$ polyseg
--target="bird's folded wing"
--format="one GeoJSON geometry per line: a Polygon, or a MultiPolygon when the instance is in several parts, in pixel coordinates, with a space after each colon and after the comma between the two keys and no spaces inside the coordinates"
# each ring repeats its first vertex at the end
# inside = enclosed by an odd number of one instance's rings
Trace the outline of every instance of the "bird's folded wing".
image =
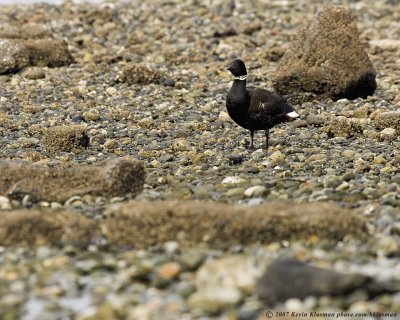
{"type": "Polygon", "coordinates": [[[251,103],[249,109],[249,114],[253,114],[257,118],[257,114],[261,114],[270,116],[274,117],[282,115],[289,112],[293,111],[293,108],[285,102],[282,98],[275,94],[264,89],[257,88],[251,87],[247,88],[248,93],[251,98],[251,103]]]}

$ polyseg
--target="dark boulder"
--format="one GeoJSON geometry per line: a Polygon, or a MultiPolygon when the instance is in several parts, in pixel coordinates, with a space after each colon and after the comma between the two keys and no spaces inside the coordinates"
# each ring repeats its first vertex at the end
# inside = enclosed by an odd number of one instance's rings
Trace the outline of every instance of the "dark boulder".
{"type": "Polygon", "coordinates": [[[387,288],[382,284],[377,283],[374,279],[360,274],[349,273],[349,274],[321,268],[309,265],[303,262],[293,259],[278,259],[272,262],[257,283],[257,293],[259,297],[269,305],[272,305],[279,302],[284,302],[291,298],[304,299],[309,296],[321,297],[322,296],[340,296],[350,294],[357,290],[363,290],[367,296],[372,297],[383,293],[392,291],[392,288],[387,288]]]}

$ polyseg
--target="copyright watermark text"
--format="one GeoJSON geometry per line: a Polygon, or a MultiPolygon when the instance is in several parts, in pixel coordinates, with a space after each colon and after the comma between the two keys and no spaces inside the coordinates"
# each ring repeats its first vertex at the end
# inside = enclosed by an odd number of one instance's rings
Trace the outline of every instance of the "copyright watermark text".
{"type": "Polygon", "coordinates": [[[399,314],[392,312],[318,312],[312,311],[306,312],[284,311],[267,311],[265,315],[267,319],[278,318],[282,317],[305,318],[319,318],[319,317],[332,319],[351,318],[370,318],[374,319],[378,318],[383,318],[383,317],[396,319],[399,314]]]}

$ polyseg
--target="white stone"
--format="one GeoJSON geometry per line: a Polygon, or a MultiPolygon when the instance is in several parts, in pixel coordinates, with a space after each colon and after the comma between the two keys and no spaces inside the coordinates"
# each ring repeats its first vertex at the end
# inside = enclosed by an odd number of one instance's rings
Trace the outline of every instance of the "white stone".
{"type": "Polygon", "coordinates": [[[206,104],[202,106],[201,105],[201,109],[204,113],[208,113],[217,108],[218,108],[219,103],[215,100],[213,100],[211,101],[206,104]]]}
{"type": "Polygon", "coordinates": [[[271,259],[270,257],[263,255],[244,256],[240,255],[231,255],[219,259],[211,260],[207,260],[199,269],[196,274],[195,283],[199,291],[210,291],[214,288],[236,288],[246,293],[252,293],[255,289],[255,283],[265,270],[266,266],[270,263],[271,259]]]}
{"type": "Polygon", "coordinates": [[[220,288],[220,290],[214,291],[216,290],[212,290],[214,297],[216,298],[224,304],[229,305],[235,305],[239,302],[240,302],[242,298],[242,294],[240,290],[236,288],[220,288]]]}
{"type": "Polygon", "coordinates": [[[271,161],[267,159],[268,160],[263,160],[265,161],[261,162],[262,165],[266,167],[270,167],[271,165],[271,161]]]}
{"type": "Polygon", "coordinates": [[[157,160],[156,159],[152,161],[151,162],[150,164],[155,168],[157,168],[161,166],[161,163],[157,160]]]}
{"type": "Polygon", "coordinates": [[[264,149],[259,149],[255,151],[254,151],[251,156],[253,159],[258,160],[265,158],[266,154],[264,149]]]}
{"type": "Polygon", "coordinates": [[[259,205],[265,202],[263,198],[252,198],[248,201],[248,205],[252,206],[257,205],[259,205]]]}
{"type": "Polygon", "coordinates": [[[10,201],[7,197],[1,196],[0,197],[0,210],[8,210],[12,209],[12,207],[10,201]]]}
{"type": "Polygon", "coordinates": [[[348,310],[350,312],[365,312],[369,310],[370,306],[369,302],[363,301],[357,301],[350,305],[350,306],[348,310]]]}
{"type": "Polygon", "coordinates": [[[369,43],[371,46],[375,46],[380,48],[384,50],[392,51],[396,50],[400,48],[400,40],[394,39],[379,39],[375,40],[370,40],[369,43]]]}
{"type": "Polygon", "coordinates": [[[179,243],[176,241],[167,241],[164,245],[166,252],[170,254],[175,253],[179,250],[179,243]]]}
{"type": "Polygon", "coordinates": [[[292,299],[288,299],[285,303],[285,310],[293,312],[300,312],[304,311],[304,306],[302,302],[299,299],[295,298],[290,298],[292,299]]]}
{"type": "Polygon", "coordinates": [[[191,309],[197,309],[210,314],[216,314],[229,307],[236,305],[243,299],[242,294],[240,291],[234,288],[217,288],[219,287],[206,291],[198,291],[191,295],[188,300],[188,304],[191,309]]]}
{"type": "Polygon", "coordinates": [[[54,209],[59,209],[63,207],[63,205],[57,202],[51,202],[50,205],[51,208],[54,209]]]}
{"type": "Polygon", "coordinates": [[[335,190],[339,191],[348,189],[352,186],[347,182],[342,182],[335,190]]]}
{"type": "Polygon", "coordinates": [[[115,96],[117,93],[117,89],[114,88],[114,87],[110,87],[106,89],[107,94],[111,96],[115,96]]]}
{"type": "Polygon", "coordinates": [[[263,195],[266,189],[264,186],[257,185],[252,187],[247,188],[244,192],[245,196],[250,197],[259,197],[263,195]]]}
{"type": "Polygon", "coordinates": [[[231,121],[228,113],[224,111],[221,111],[219,114],[218,119],[222,122],[229,122],[231,121]]]}
{"type": "Polygon", "coordinates": [[[396,135],[396,130],[393,128],[390,127],[383,129],[381,132],[382,135],[390,136],[391,137],[396,135]]]}
{"type": "Polygon", "coordinates": [[[239,184],[244,182],[246,181],[242,178],[238,176],[229,176],[225,178],[224,178],[222,182],[222,184],[239,184]]]}

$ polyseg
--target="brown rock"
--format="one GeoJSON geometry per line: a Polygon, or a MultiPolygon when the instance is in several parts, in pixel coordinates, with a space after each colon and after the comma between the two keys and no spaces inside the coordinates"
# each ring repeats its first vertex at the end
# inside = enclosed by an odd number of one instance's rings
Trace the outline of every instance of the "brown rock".
{"type": "Polygon", "coordinates": [[[291,45],[282,58],[279,64],[273,81],[275,89],[281,94],[304,93],[311,93],[336,100],[341,98],[354,99],[358,97],[366,97],[373,94],[376,88],[376,83],[375,79],[376,73],[360,41],[354,17],[343,6],[324,6],[312,21],[299,31],[297,38],[291,45]]]}
{"type": "Polygon", "coordinates": [[[46,74],[43,68],[33,67],[32,68],[28,68],[23,72],[23,76],[27,79],[33,80],[42,79],[46,77],[46,74]]]}
{"type": "Polygon", "coordinates": [[[25,245],[29,247],[43,245],[57,245],[69,243],[80,246],[84,246],[90,243],[91,241],[100,236],[100,229],[96,223],[78,214],[71,212],[56,212],[49,210],[42,211],[38,210],[18,210],[16,211],[6,211],[0,212],[0,243],[4,246],[25,245]]]}
{"type": "Polygon", "coordinates": [[[219,29],[215,31],[214,30],[213,37],[215,37],[221,38],[233,36],[238,34],[236,30],[232,27],[229,27],[225,28],[219,29]]]}
{"type": "Polygon", "coordinates": [[[89,139],[87,135],[84,127],[79,125],[67,125],[63,126],[59,126],[51,128],[45,130],[44,135],[43,143],[45,148],[48,152],[52,154],[56,154],[63,151],[68,152],[78,152],[80,149],[88,147],[89,143],[89,139]]]}
{"type": "Polygon", "coordinates": [[[386,110],[382,108],[378,108],[374,109],[369,116],[369,118],[373,120],[381,113],[385,112],[386,110]]]}
{"type": "Polygon", "coordinates": [[[278,150],[276,151],[268,157],[269,161],[271,162],[271,166],[275,166],[279,165],[280,166],[284,166],[287,162],[284,155],[278,150]]]}
{"type": "Polygon", "coordinates": [[[0,39],[0,55],[2,58],[0,62],[0,74],[6,73],[15,72],[29,65],[29,55],[26,48],[23,43],[23,41],[17,40],[4,39],[0,39]]]}
{"type": "Polygon", "coordinates": [[[308,125],[318,126],[322,126],[327,120],[325,116],[311,114],[307,116],[306,120],[308,125]]]}
{"type": "Polygon", "coordinates": [[[108,140],[104,143],[104,146],[106,149],[113,150],[117,148],[118,148],[118,142],[116,140],[112,139],[108,140]]]}
{"type": "Polygon", "coordinates": [[[356,121],[356,119],[349,119],[343,116],[339,116],[329,122],[328,125],[324,127],[324,131],[328,133],[328,137],[343,137],[347,138],[352,137],[358,134],[362,134],[364,127],[360,121],[356,121]]]}
{"type": "Polygon", "coordinates": [[[5,73],[15,72],[28,66],[39,66],[58,67],[72,63],[73,59],[68,50],[67,44],[63,41],[51,39],[30,40],[10,39],[0,39],[0,55],[2,58],[0,62],[0,74],[5,73]]]}
{"type": "Polygon", "coordinates": [[[165,279],[170,280],[178,277],[182,269],[182,268],[179,263],[175,262],[167,262],[160,267],[158,271],[159,276],[165,279]]]}
{"type": "Polygon", "coordinates": [[[354,109],[353,116],[356,118],[368,118],[370,113],[370,108],[367,106],[364,106],[360,107],[355,110],[354,109]]]}
{"type": "Polygon", "coordinates": [[[23,161],[0,160],[0,195],[5,195],[11,198],[21,199],[24,195],[28,194],[37,200],[52,201],[63,202],[74,195],[82,196],[88,194],[95,196],[113,197],[118,196],[123,196],[129,193],[135,195],[141,192],[145,178],[145,173],[142,163],[130,157],[112,159],[97,165],[73,166],[69,168],[51,167],[46,166],[23,161]]]}
{"type": "Polygon", "coordinates": [[[362,217],[330,204],[310,204],[270,203],[252,207],[229,205],[229,204],[188,201],[167,201],[149,202],[133,201],[128,203],[112,205],[106,212],[106,219],[102,229],[109,240],[113,243],[119,245],[132,245],[139,248],[143,248],[168,241],[178,241],[181,246],[189,246],[204,242],[215,247],[227,247],[239,244],[244,245],[252,243],[269,243],[284,240],[292,240],[307,239],[312,235],[335,241],[349,235],[358,237],[366,234],[366,228],[362,217]]]}
{"type": "Polygon", "coordinates": [[[27,40],[23,42],[28,52],[29,56],[30,65],[38,66],[59,67],[73,63],[74,60],[68,50],[67,42],[59,40],[41,39],[39,40],[27,40]]]}
{"type": "Polygon", "coordinates": [[[398,133],[397,133],[396,129],[392,128],[389,127],[384,129],[380,132],[379,133],[377,138],[381,141],[390,141],[395,139],[398,133]]]}
{"type": "Polygon", "coordinates": [[[268,50],[268,52],[266,54],[267,59],[270,61],[276,62],[280,60],[285,53],[287,49],[287,48],[279,46],[275,46],[268,50]]]}
{"type": "Polygon", "coordinates": [[[374,40],[370,40],[369,43],[374,53],[380,53],[383,51],[396,51],[400,49],[400,40],[396,39],[378,39],[374,40]]]}
{"type": "Polygon", "coordinates": [[[124,67],[120,76],[120,80],[127,83],[131,85],[134,84],[141,84],[160,83],[161,79],[160,74],[155,70],[143,64],[129,64],[124,67]]]}
{"type": "Polygon", "coordinates": [[[260,20],[257,19],[249,23],[243,24],[240,25],[238,30],[239,30],[240,33],[244,33],[245,34],[250,35],[262,29],[262,24],[260,20]]]}
{"type": "Polygon", "coordinates": [[[30,22],[22,24],[18,32],[14,32],[0,31],[0,38],[17,39],[35,39],[52,38],[53,35],[51,31],[51,28],[46,25],[42,23],[35,23],[30,22]]]}
{"type": "Polygon", "coordinates": [[[27,23],[23,25],[22,24],[20,31],[17,33],[22,37],[20,38],[29,39],[40,39],[51,38],[53,35],[50,27],[45,24],[41,23],[27,23]]]}
{"type": "Polygon", "coordinates": [[[316,153],[318,154],[314,154],[309,157],[304,161],[307,163],[311,163],[315,161],[322,161],[322,162],[326,161],[327,157],[327,155],[323,153],[316,153]]]}
{"type": "Polygon", "coordinates": [[[383,155],[380,155],[376,156],[373,160],[373,164],[385,164],[387,161],[384,157],[383,155]]]}
{"type": "Polygon", "coordinates": [[[290,125],[291,125],[291,127],[295,129],[296,128],[307,127],[307,122],[304,120],[299,119],[299,120],[292,121],[290,125]]]}
{"type": "Polygon", "coordinates": [[[384,112],[380,113],[373,119],[375,126],[379,129],[392,128],[396,129],[397,133],[399,133],[400,131],[400,111],[394,111],[390,112],[384,112]]]}
{"type": "Polygon", "coordinates": [[[84,114],[85,119],[91,121],[98,121],[100,118],[100,114],[97,110],[93,109],[94,110],[89,110],[86,112],[84,114]]]}
{"type": "Polygon", "coordinates": [[[11,128],[12,126],[11,120],[10,120],[8,115],[5,113],[0,111],[0,127],[3,127],[7,129],[7,128],[11,128]]]}

